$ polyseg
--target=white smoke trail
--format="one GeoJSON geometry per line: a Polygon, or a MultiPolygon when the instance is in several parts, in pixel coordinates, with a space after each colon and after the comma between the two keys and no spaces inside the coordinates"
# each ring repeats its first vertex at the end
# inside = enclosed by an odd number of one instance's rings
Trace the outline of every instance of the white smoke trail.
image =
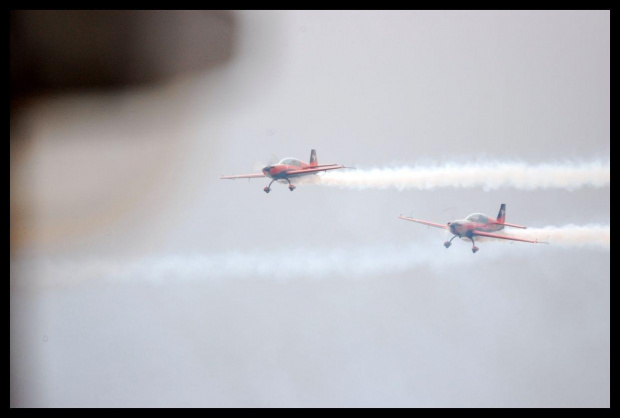
{"type": "Polygon", "coordinates": [[[587,246],[598,247],[609,250],[610,248],[610,225],[598,225],[594,224],[579,226],[571,224],[559,227],[553,226],[549,226],[541,228],[530,228],[523,230],[511,230],[505,234],[508,235],[528,239],[534,239],[565,247],[578,247],[587,246]]]}
{"type": "Polygon", "coordinates": [[[493,190],[505,187],[528,190],[558,188],[572,190],[584,187],[607,187],[610,183],[610,162],[596,161],[585,163],[568,162],[534,165],[512,162],[494,162],[465,164],[447,163],[442,165],[348,170],[327,172],[312,183],[327,186],[335,186],[359,189],[378,189],[395,188],[399,190],[411,189],[428,190],[441,187],[468,188],[481,187],[486,190],[493,190]]]}
{"type": "MultiPolygon", "coordinates": [[[[440,273],[452,271],[455,265],[463,268],[479,262],[480,255],[474,256],[464,248],[453,248],[447,256],[440,240],[435,243],[419,242],[407,245],[378,245],[344,248],[327,248],[315,249],[301,248],[272,251],[233,251],[191,255],[168,255],[130,260],[93,259],[71,260],[54,258],[50,259],[25,259],[11,262],[12,280],[12,285],[25,286],[64,286],[86,282],[111,281],[130,282],[140,280],[156,283],[182,281],[191,281],[217,283],[235,279],[252,280],[256,279],[282,282],[301,279],[317,280],[338,277],[350,278],[383,277],[405,273],[421,266],[431,268],[440,273]]],[[[568,225],[561,227],[535,228],[526,230],[510,231],[509,235],[548,241],[553,247],[574,247],[589,246],[593,249],[610,250],[610,225],[590,225],[582,226],[568,225]]],[[[484,256],[486,260],[506,257],[506,247],[489,243],[484,256]]],[[[522,244],[525,250],[532,244],[522,244]]],[[[513,241],[493,240],[506,243],[513,241]]]]}
{"type": "Polygon", "coordinates": [[[355,248],[324,248],[320,249],[296,248],[271,251],[256,250],[248,251],[230,251],[207,254],[181,255],[168,255],[121,261],[98,259],[71,260],[54,258],[23,260],[11,263],[11,268],[22,282],[13,284],[26,286],[67,285],[102,280],[115,280],[125,282],[137,280],[146,280],[150,282],[181,281],[221,282],[232,279],[267,280],[282,282],[299,279],[327,279],[335,276],[352,278],[401,273],[428,261],[432,256],[431,247],[419,244],[402,246],[367,246],[355,248]]]}

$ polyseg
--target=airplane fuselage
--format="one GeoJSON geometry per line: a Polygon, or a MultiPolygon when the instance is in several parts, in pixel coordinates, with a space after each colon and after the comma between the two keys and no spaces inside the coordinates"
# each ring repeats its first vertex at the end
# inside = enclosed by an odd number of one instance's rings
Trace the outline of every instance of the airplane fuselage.
{"type": "Polygon", "coordinates": [[[287,174],[291,171],[299,170],[301,168],[306,168],[294,165],[280,164],[273,165],[267,166],[262,169],[263,174],[268,177],[277,180],[298,176],[306,174],[316,174],[311,172],[309,173],[302,173],[291,175],[287,174]]]}
{"type": "Polygon", "coordinates": [[[503,229],[505,227],[501,224],[493,223],[494,224],[476,222],[468,220],[457,220],[449,223],[449,229],[452,234],[460,237],[464,237],[471,238],[475,230],[487,232],[495,232],[503,229]]]}

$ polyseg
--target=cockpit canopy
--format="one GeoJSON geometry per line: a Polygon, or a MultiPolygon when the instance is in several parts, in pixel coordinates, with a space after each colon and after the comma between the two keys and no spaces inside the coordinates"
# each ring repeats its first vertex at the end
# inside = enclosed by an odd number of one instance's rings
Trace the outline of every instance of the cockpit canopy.
{"type": "Polygon", "coordinates": [[[286,165],[292,165],[296,166],[301,167],[301,163],[298,159],[292,158],[284,158],[277,164],[286,165]]]}
{"type": "Polygon", "coordinates": [[[479,223],[489,223],[489,218],[488,216],[481,213],[476,213],[469,215],[466,219],[466,220],[479,223]]]}

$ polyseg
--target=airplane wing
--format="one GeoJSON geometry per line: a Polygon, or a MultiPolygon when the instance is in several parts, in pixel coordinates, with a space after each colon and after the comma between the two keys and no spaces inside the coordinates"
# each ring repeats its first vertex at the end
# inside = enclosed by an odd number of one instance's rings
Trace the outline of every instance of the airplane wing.
{"type": "Polygon", "coordinates": [[[222,175],[219,179],[236,179],[255,178],[259,178],[264,177],[266,176],[262,173],[254,173],[256,174],[236,175],[232,175],[226,176],[222,175]]]}
{"type": "Polygon", "coordinates": [[[342,165],[327,165],[323,166],[315,167],[304,169],[288,171],[287,176],[295,175],[299,175],[319,172],[324,171],[344,168],[344,166],[342,165]]]}
{"type": "Polygon", "coordinates": [[[414,222],[422,224],[429,226],[432,226],[438,228],[444,229],[448,229],[447,225],[434,223],[430,222],[411,218],[400,215],[398,218],[405,220],[414,222]]]}
{"type": "Polygon", "coordinates": [[[311,166],[311,168],[329,167],[341,167],[341,165],[335,164],[321,164],[323,165],[319,165],[311,166]]]}
{"type": "Polygon", "coordinates": [[[524,229],[528,229],[526,228],[528,227],[519,225],[503,222],[493,222],[490,224],[498,225],[502,225],[504,226],[517,228],[524,229]]]}
{"type": "Polygon", "coordinates": [[[530,240],[519,238],[513,237],[497,234],[480,231],[475,230],[471,232],[473,235],[494,238],[510,240],[525,242],[532,243],[543,243],[545,242],[540,242],[536,240],[530,240]]]}
{"type": "Polygon", "coordinates": [[[518,225],[504,222],[503,225],[505,226],[517,228],[524,229],[528,228],[525,226],[518,225]]]}

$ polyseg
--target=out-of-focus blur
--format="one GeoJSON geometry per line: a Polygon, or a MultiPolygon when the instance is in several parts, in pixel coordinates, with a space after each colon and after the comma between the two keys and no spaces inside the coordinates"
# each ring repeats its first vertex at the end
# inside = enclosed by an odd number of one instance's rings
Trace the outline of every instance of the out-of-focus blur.
{"type": "Polygon", "coordinates": [[[342,163],[367,168],[450,162],[475,163],[488,160],[520,164],[609,161],[610,12],[434,12],[12,11],[10,15],[10,218],[11,406],[588,406],[610,406],[609,232],[604,246],[549,246],[484,242],[475,256],[459,241],[446,251],[442,233],[396,220],[399,213],[414,214],[418,218],[445,223],[473,212],[493,213],[507,202],[507,221],[541,228],[564,225],[610,224],[610,187],[520,190],[512,187],[426,190],[356,189],[301,184],[293,193],[278,183],[265,195],[266,180],[220,181],[219,175],[250,173],[285,156],[306,160],[314,148],[321,163],[342,163]]]}
{"type": "Polygon", "coordinates": [[[111,91],[125,88],[164,82],[194,74],[206,72],[219,65],[224,65],[232,59],[234,50],[235,21],[233,13],[222,11],[12,11],[10,15],[10,56],[11,98],[94,88],[111,91]]]}
{"type": "Polygon", "coordinates": [[[221,11],[12,11],[10,17],[11,139],[11,249],[16,250],[22,245],[57,245],[103,228],[155,187],[157,176],[174,166],[174,151],[183,145],[184,120],[191,106],[182,95],[182,84],[192,78],[206,78],[211,71],[229,64],[235,53],[235,18],[232,13],[221,11]]]}
{"type": "MultiPolygon", "coordinates": [[[[113,231],[123,230],[130,224],[155,225],[148,217],[161,211],[171,184],[169,175],[182,169],[182,154],[186,151],[197,112],[195,95],[188,94],[191,89],[208,84],[214,73],[229,65],[235,56],[238,22],[234,12],[219,11],[10,11],[11,194],[11,260],[58,253],[73,255],[101,251],[90,247],[102,245],[102,253],[111,248],[123,255],[144,251],[149,238],[131,234],[115,239],[113,231]]],[[[80,403],[79,398],[45,399],[51,388],[35,386],[48,364],[32,370],[40,354],[38,348],[21,344],[21,338],[37,321],[28,319],[40,307],[29,291],[24,293],[20,283],[27,278],[11,268],[11,406],[64,405],[67,401],[80,403]]],[[[207,88],[198,102],[214,105],[207,88]]]]}

